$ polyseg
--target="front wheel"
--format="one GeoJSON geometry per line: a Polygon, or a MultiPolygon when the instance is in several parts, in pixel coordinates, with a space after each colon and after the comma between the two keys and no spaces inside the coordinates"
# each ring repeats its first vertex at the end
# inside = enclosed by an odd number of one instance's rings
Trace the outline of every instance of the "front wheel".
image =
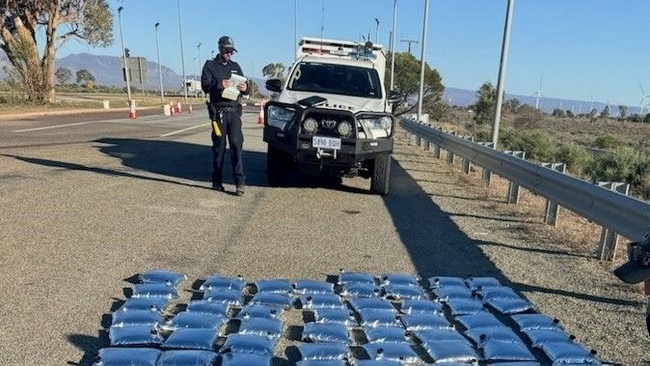
{"type": "Polygon", "coordinates": [[[291,168],[291,160],[289,156],[281,150],[269,145],[267,151],[267,178],[269,186],[274,187],[281,187],[287,185],[291,168]]]}
{"type": "Polygon", "coordinates": [[[383,195],[387,195],[389,191],[390,168],[391,162],[391,158],[390,154],[383,154],[385,155],[380,155],[375,158],[372,165],[372,171],[370,191],[373,193],[383,195]]]}

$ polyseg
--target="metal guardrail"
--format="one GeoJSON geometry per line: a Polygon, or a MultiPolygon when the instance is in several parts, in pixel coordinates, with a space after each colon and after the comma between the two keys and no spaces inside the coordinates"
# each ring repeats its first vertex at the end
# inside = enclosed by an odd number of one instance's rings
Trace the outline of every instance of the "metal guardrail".
{"type": "Polygon", "coordinates": [[[534,193],[556,202],[560,205],[606,228],[631,240],[639,240],[646,231],[650,230],[650,207],[648,203],[573,177],[540,165],[499,151],[475,142],[449,134],[424,123],[401,118],[401,126],[407,131],[439,147],[470,161],[475,164],[529,190],[534,193]]]}

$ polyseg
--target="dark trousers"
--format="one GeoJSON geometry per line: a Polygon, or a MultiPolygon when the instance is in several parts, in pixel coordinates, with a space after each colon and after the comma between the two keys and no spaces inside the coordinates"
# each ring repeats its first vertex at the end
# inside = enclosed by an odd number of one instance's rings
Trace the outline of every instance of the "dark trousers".
{"type": "Polygon", "coordinates": [[[242,153],[243,155],[243,141],[242,122],[238,109],[228,109],[221,111],[217,111],[213,117],[217,119],[221,129],[221,136],[216,136],[213,128],[211,136],[212,137],[213,165],[212,180],[213,184],[218,185],[222,184],[223,180],[223,170],[225,150],[227,141],[230,152],[231,163],[234,183],[242,186],[245,182],[245,176],[243,170],[242,153]]]}

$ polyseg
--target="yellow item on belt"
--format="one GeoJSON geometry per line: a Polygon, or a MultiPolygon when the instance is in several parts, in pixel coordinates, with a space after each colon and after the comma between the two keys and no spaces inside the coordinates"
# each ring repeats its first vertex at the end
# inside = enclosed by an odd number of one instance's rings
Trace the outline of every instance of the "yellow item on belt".
{"type": "Polygon", "coordinates": [[[218,124],[217,121],[213,120],[212,122],[212,126],[216,136],[220,137],[222,134],[221,129],[220,129],[218,124]]]}

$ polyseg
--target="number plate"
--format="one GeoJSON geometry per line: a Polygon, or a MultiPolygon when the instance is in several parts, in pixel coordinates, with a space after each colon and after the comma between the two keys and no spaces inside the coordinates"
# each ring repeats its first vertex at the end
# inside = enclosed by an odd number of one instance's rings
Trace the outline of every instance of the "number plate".
{"type": "Polygon", "coordinates": [[[313,136],[312,143],[313,148],[320,148],[337,150],[341,150],[341,139],[337,138],[318,136],[313,136]]]}

